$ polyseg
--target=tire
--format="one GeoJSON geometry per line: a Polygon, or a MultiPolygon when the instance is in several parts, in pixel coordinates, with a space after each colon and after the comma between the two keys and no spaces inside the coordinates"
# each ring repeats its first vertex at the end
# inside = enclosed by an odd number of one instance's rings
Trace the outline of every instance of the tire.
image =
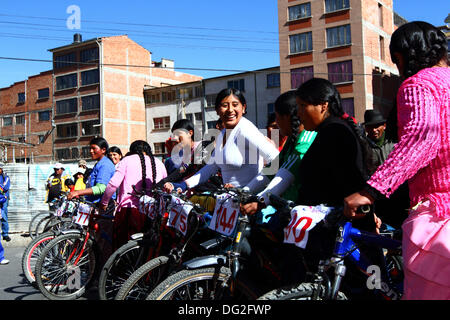
{"type": "Polygon", "coordinates": [[[35,285],[35,268],[36,262],[43,249],[49,242],[51,240],[55,238],[55,234],[51,232],[47,232],[36,237],[28,244],[23,253],[22,258],[22,268],[23,274],[27,281],[31,284],[35,285]]]}
{"type": "Polygon", "coordinates": [[[40,220],[37,223],[35,228],[33,232],[35,237],[36,237],[45,232],[45,227],[47,224],[52,222],[55,221],[55,216],[50,215],[45,217],[44,217],[40,220]]]}
{"type": "MultiPolygon", "coordinates": [[[[269,292],[258,298],[258,300],[313,300],[314,293],[318,288],[318,284],[308,283],[303,283],[299,285],[289,286],[278,289],[273,290],[269,292]]],[[[338,292],[336,300],[348,300],[344,293],[338,292]]],[[[317,300],[323,300],[323,294],[325,291],[325,287],[320,285],[321,292],[317,300]]]]}
{"type": "Polygon", "coordinates": [[[100,300],[113,300],[122,285],[128,278],[134,272],[143,264],[137,261],[138,259],[139,253],[142,248],[139,241],[130,240],[125,244],[118,248],[108,259],[102,269],[99,280],[98,289],[100,300]]]}
{"type": "Polygon", "coordinates": [[[162,282],[147,296],[146,300],[254,300],[259,296],[241,281],[236,281],[236,286],[235,293],[232,297],[229,291],[229,285],[222,286],[224,282],[231,274],[230,268],[222,267],[218,271],[217,268],[210,267],[192,270],[183,270],[172,275],[162,282]],[[213,287],[213,281],[217,283],[213,287]],[[209,290],[214,289],[214,291],[209,290]]]}
{"type": "Polygon", "coordinates": [[[28,229],[29,234],[32,239],[36,237],[35,231],[36,229],[36,227],[39,221],[45,217],[49,216],[52,214],[49,212],[40,212],[35,215],[34,215],[29,224],[28,229]]]}
{"type": "Polygon", "coordinates": [[[85,241],[85,235],[73,233],[60,235],[51,240],[43,250],[36,263],[36,269],[35,276],[37,285],[42,294],[50,300],[73,300],[78,298],[84,294],[86,287],[92,278],[95,270],[96,260],[94,241],[89,238],[83,250],[83,245],[85,241]],[[76,265],[77,269],[73,269],[74,264],[78,258],[76,265]],[[79,275],[78,279],[74,275],[79,275]]]}
{"type": "Polygon", "coordinates": [[[73,224],[73,219],[69,217],[55,217],[55,219],[51,219],[47,221],[47,222],[43,228],[43,232],[56,232],[60,230],[69,229],[73,224]]]}
{"type": "Polygon", "coordinates": [[[166,256],[160,256],[147,262],[134,272],[122,285],[115,298],[115,300],[145,300],[150,293],[159,283],[167,278],[170,266],[168,264],[170,259],[166,256]]]}

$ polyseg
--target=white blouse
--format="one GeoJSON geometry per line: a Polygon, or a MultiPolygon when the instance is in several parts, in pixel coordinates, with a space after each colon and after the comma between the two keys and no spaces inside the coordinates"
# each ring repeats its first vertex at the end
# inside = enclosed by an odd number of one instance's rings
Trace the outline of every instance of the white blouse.
{"type": "Polygon", "coordinates": [[[194,175],[186,180],[187,187],[191,188],[207,181],[212,174],[216,173],[220,168],[223,182],[231,184],[235,187],[244,187],[257,175],[261,172],[265,163],[269,163],[276,158],[279,152],[277,148],[261,133],[255,125],[246,118],[242,117],[237,125],[228,134],[224,128],[216,139],[216,147],[207,165],[194,175]],[[226,142],[223,146],[223,134],[227,134],[226,142]]]}

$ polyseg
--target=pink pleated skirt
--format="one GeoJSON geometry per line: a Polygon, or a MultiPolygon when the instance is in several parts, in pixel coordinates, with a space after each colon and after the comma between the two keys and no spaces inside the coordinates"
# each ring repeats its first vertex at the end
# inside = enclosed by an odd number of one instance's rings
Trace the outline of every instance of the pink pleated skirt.
{"type": "Polygon", "coordinates": [[[405,275],[404,286],[404,294],[402,299],[407,300],[450,300],[450,218],[441,218],[436,216],[434,205],[431,201],[427,200],[411,211],[409,216],[404,222],[402,226],[403,231],[402,248],[404,263],[404,271],[405,275]]]}

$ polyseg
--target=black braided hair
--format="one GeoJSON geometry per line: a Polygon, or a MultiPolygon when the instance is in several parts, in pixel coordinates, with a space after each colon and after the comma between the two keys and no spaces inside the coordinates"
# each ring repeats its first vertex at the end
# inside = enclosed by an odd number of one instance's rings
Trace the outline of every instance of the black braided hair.
{"type": "Polygon", "coordinates": [[[137,154],[140,158],[142,171],[142,189],[145,193],[147,188],[146,175],[146,170],[145,159],[144,154],[150,157],[152,169],[152,182],[155,183],[156,177],[156,166],[154,157],[152,153],[150,145],[146,141],[140,140],[135,140],[130,146],[130,151],[125,155],[128,156],[133,154],[137,154]]]}
{"type": "Polygon", "coordinates": [[[289,115],[291,120],[291,130],[292,130],[291,134],[288,138],[291,142],[296,143],[299,135],[300,134],[299,129],[301,122],[300,118],[298,116],[298,107],[296,101],[296,94],[295,90],[290,90],[280,95],[276,100],[274,106],[276,113],[283,115],[289,115]]]}
{"type": "Polygon", "coordinates": [[[372,173],[376,171],[375,161],[365,134],[363,129],[359,126],[356,123],[348,114],[346,114],[342,107],[341,98],[339,93],[335,86],[328,80],[320,78],[313,78],[303,83],[297,90],[296,95],[302,100],[313,105],[319,105],[328,102],[328,113],[332,116],[340,118],[347,122],[357,138],[361,148],[363,159],[364,172],[362,172],[366,179],[368,179],[372,173]]]}
{"type": "Polygon", "coordinates": [[[392,34],[389,48],[392,61],[396,64],[399,62],[394,54],[397,53],[403,57],[404,62],[403,73],[405,77],[410,77],[425,68],[434,66],[443,60],[448,64],[447,49],[447,39],[443,32],[427,22],[419,21],[412,21],[401,26],[392,34]]]}

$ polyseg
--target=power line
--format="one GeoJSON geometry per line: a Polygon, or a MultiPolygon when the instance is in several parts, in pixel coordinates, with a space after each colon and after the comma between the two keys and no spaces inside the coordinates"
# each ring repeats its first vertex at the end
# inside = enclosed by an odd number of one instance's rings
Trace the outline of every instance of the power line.
{"type": "MultiPolygon", "coordinates": [[[[259,70],[249,70],[227,69],[208,68],[186,67],[160,67],[145,65],[114,64],[110,63],[101,63],[103,64],[92,62],[63,62],[69,64],[94,65],[114,67],[144,68],[157,69],[171,69],[205,71],[231,72],[244,73],[264,73],[267,71],[259,70]]],[[[383,76],[383,74],[352,73],[311,72],[304,72],[299,74],[327,75],[338,75],[369,76],[383,76]]],[[[12,60],[17,61],[38,62],[42,62],[53,63],[53,60],[45,59],[22,58],[14,57],[0,57],[0,60],[12,60]]],[[[273,73],[288,74],[292,74],[292,71],[279,71],[273,73]]]]}
{"type": "MultiPolygon", "coordinates": [[[[242,32],[257,33],[278,34],[278,32],[274,32],[262,30],[257,30],[235,29],[218,28],[204,27],[180,26],[168,25],[152,24],[136,23],[129,23],[113,21],[91,20],[85,19],[81,19],[81,23],[99,23],[106,24],[127,25],[138,26],[167,28],[182,29],[202,30],[217,31],[223,31],[242,32]]],[[[67,21],[67,18],[61,18],[37,16],[32,16],[16,15],[6,14],[0,13],[0,16],[5,16],[9,17],[22,18],[41,19],[46,20],[67,21]]]]}

